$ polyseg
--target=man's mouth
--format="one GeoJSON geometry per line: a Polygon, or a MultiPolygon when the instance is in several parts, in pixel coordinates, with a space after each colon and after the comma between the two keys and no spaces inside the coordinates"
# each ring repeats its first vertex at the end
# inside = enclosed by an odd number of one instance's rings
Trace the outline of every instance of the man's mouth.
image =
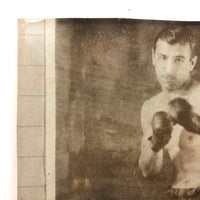
{"type": "Polygon", "coordinates": [[[164,77],[162,78],[165,82],[170,83],[174,83],[178,80],[174,77],[164,77]]]}
{"type": "Polygon", "coordinates": [[[165,77],[167,76],[163,77],[165,76],[161,77],[162,81],[162,84],[160,85],[164,86],[162,87],[170,91],[173,91],[179,88],[179,85],[177,81],[176,77],[169,76],[165,77]]]}

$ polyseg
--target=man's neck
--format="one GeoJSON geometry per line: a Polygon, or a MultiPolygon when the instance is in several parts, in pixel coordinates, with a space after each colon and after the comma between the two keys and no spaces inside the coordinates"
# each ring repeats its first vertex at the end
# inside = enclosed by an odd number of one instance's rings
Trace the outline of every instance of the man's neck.
{"type": "Polygon", "coordinates": [[[163,90],[163,93],[162,91],[164,99],[167,99],[169,101],[177,97],[178,97],[182,96],[180,92],[176,91],[171,91],[163,90]]]}
{"type": "Polygon", "coordinates": [[[192,80],[190,81],[185,84],[180,88],[176,90],[171,91],[163,89],[163,92],[164,96],[169,97],[167,98],[172,99],[178,97],[187,95],[192,91],[194,87],[196,87],[197,84],[198,83],[192,80]]]}
{"type": "Polygon", "coordinates": [[[187,96],[193,91],[195,87],[199,85],[199,83],[195,81],[191,81],[190,84],[188,84],[181,88],[176,90],[171,91],[165,90],[163,88],[163,94],[165,98],[169,99],[173,99],[177,97],[182,97],[187,96]]]}

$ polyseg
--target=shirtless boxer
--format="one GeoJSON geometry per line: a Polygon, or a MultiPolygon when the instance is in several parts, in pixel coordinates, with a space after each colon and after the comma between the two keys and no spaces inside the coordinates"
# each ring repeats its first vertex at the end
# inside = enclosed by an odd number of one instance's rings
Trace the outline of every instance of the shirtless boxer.
{"type": "Polygon", "coordinates": [[[161,172],[163,164],[163,148],[167,149],[175,169],[175,178],[173,182],[172,187],[168,192],[169,199],[181,200],[185,199],[200,200],[200,116],[200,84],[196,81],[190,75],[194,68],[197,62],[197,50],[196,43],[192,34],[186,27],[171,25],[163,29],[158,35],[155,41],[154,47],[152,51],[152,59],[155,69],[157,78],[162,88],[162,92],[148,100],[144,102],[141,112],[141,121],[143,132],[143,136],[141,146],[141,154],[139,160],[139,165],[142,172],[145,177],[154,176],[161,172]]]}

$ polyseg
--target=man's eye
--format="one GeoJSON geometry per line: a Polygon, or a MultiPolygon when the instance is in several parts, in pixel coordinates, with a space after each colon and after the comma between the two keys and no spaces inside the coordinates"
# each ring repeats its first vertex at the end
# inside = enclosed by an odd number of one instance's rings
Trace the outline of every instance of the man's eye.
{"type": "Polygon", "coordinates": [[[183,59],[179,58],[177,58],[173,61],[178,64],[178,63],[182,63],[183,61],[183,59]]]}
{"type": "Polygon", "coordinates": [[[162,54],[159,58],[161,59],[159,60],[166,60],[167,58],[167,56],[163,55],[162,54]]]}

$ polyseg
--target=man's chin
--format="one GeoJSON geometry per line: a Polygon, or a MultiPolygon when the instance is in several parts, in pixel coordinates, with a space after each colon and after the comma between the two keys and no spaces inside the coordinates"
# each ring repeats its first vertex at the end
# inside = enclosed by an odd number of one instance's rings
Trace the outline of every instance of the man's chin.
{"type": "Polygon", "coordinates": [[[170,92],[175,92],[179,90],[179,88],[176,84],[162,83],[161,86],[163,91],[170,92]]]}
{"type": "Polygon", "coordinates": [[[180,90],[174,87],[162,87],[163,91],[165,91],[169,93],[174,93],[179,91],[180,90]]]}
{"type": "Polygon", "coordinates": [[[192,84],[192,80],[191,80],[187,82],[185,82],[182,84],[164,84],[162,87],[163,91],[165,91],[169,93],[176,93],[182,91],[188,91],[190,88],[192,84]]]}

